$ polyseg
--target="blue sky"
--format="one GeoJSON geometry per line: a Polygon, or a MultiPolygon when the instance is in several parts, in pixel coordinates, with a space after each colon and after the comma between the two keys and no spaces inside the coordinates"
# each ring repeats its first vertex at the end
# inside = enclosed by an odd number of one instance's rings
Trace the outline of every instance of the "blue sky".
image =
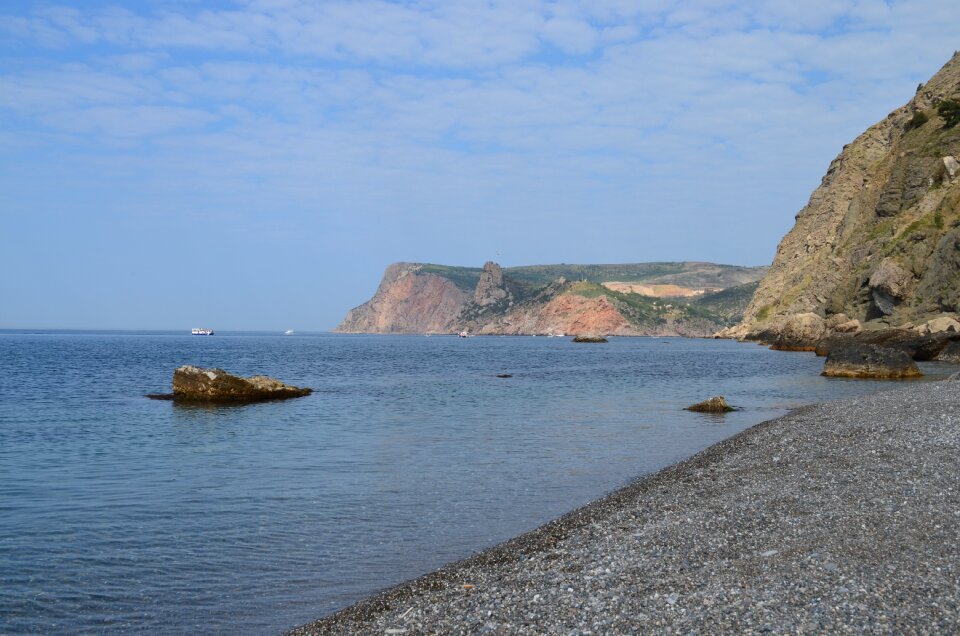
{"type": "Polygon", "coordinates": [[[0,327],[326,329],[374,292],[385,265],[399,260],[478,265],[491,258],[504,265],[699,260],[750,265],[770,263],[780,239],[842,145],[908,99],[960,46],[953,0],[859,1],[493,1],[332,2],[291,0],[8,2],[0,9],[0,327]]]}

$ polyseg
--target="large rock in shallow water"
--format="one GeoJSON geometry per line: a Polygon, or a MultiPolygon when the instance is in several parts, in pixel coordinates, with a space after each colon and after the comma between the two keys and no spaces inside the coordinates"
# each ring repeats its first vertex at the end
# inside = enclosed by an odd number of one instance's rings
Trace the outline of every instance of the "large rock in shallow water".
{"type": "Polygon", "coordinates": [[[822,375],[829,377],[857,378],[894,379],[920,377],[923,375],[908,354],[902,351],[884,348],[873,345],[850,342],[842,342],[831,348],[827,357],[822,375]]]}
{"type": "Polygon", "coordinates": [[[231,374],[219,368],[202,368],[186,365],[175,370],[173,378],[173,399],[180,400],[214,402],[252,402],[299,397],[310,394],[312,390],[308,388],[298,388],[265,376],[254,376],[245,378],[231,374]]]}

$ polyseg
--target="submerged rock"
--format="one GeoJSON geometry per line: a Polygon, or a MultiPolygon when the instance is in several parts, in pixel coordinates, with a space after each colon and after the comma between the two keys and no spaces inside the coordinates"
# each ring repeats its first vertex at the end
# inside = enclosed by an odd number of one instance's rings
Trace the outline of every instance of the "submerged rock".
{"type": "Polygon", "coordinates": [[[572,342],[583,343],[607,343],[608,341],[605,337],[599,336],[579,335],[573,338],[572,342]]]}
{"type": "Polygon", "coordinates": [[[836,345],[829,351],[822,375],[829,377],[855,378],[896,379],[921,377],[922,373],[906,352],[872,345],[848,341],[836,345]]]}
{"type": "Polygon", "coordinates": [[[719,413],[737,410],[728,404],[723,396],[714,396],[702,402],[686,407],[685,410],[697,412],[702,412],[719,413]]]}
{"type": "Polygon", "coordinates": [[[186,365],[175,369],[173,379],[173,395],[148,396],[155,399],[168,399],[204,402],[254,402],[299,397],[309,395],[313,389],[295,387],[269,377],[260,375],[245,378],[231,374],[219,368],[202,368],[186,365]]]}

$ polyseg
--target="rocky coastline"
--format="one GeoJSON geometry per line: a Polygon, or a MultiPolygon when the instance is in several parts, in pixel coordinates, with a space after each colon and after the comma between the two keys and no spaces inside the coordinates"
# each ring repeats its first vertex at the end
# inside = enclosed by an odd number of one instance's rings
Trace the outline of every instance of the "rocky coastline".
{"type": "Polygon", "coordinates": [[[292,630],[289,634],[557,634],[673,632],[749,633],[772,630],[787,633],[879,632],[884,633],[951,633],[960,629],[960,564],[954,548],[960,529],[960,490],[957,486],[960,421],[955,406],[960,397],[960,381],[927,382],[859,398],[800,408],[785,417],[759,424],[700,453],[506,543],[379,594],[321,620],[292,630]]]}

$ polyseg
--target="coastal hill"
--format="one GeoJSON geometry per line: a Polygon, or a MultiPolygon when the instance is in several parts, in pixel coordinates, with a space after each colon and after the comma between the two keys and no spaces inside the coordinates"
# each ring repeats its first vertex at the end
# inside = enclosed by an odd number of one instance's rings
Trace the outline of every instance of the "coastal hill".
{"type": "Polygon", "coordinates": [[[916,96],[843,148],[796,219],[796,224],[780,243],[772,267],[762,281],[739,326],[721,333],[728,337],[775,340],[794,316],[806,314],[839,324],[843,320],[860,321],[864,329],[913,328],[955,317],[960,307],[960,51],[933,78],[917,87],[916,96]]]}
{"type": "Polygon", "coordinates": [[[738,323],[766,267],[743,267],[695,262],[673,262],[606,265],[545,265],[504,268],[489,261],[482,269],[417,263],[398,263],[388,266],[374,298],[350,311],[335,331],[345,333],[451,333],[462,331],[478,334],[529,334],[666,335],[704,336],[738,323]]]}

